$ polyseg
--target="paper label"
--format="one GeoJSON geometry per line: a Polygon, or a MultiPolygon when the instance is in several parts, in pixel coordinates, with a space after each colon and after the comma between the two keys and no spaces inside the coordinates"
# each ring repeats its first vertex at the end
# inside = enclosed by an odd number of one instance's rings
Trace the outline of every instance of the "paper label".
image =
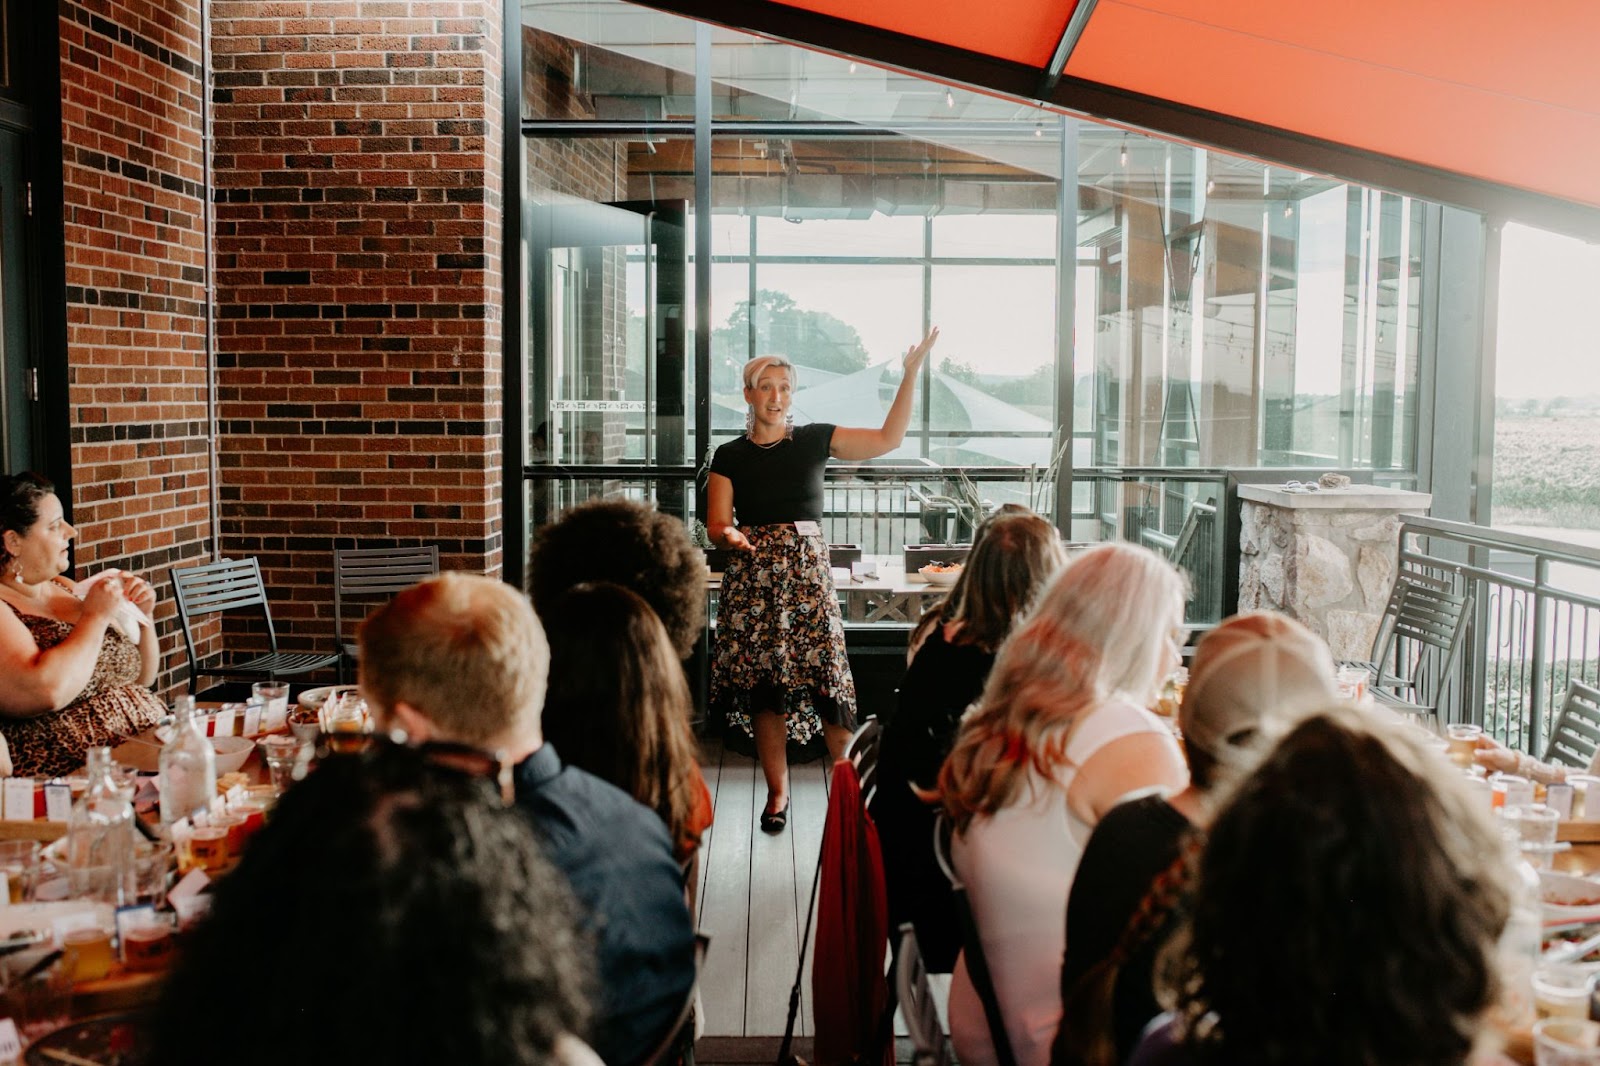
{"type": "Polygon", "coordinates": [[[0,871],[0,907],[10,906],[9,876],[3,871],[0,871]]]}
{"type": "Polygon", "coordinates": [[[797,521],[793,524],[798,535],[805,536],[821,536],[821,531],[820,523],[813,521],[797,521]]]}
{"type": "Polygon", "coordinates": [[[830,567],[830,573],[833,581],[837,584],[849,583],[852,577],[850,569],[842,567],[830,567]]]}
{"type": "Polygon", "coordinates": [[[287,725],[288,700],[286,695],[285,697],[268,701],[263,719],[263,728],[265,732],[281,731],[287,725]]]}
{"type": "Polygon", "coordinates": [[[233,736],[236,712],[231,706],[216,712],[213,736],[233,736]]]}
{"type": "Polygon", "coordinates": [[[21,1043],[18,1030],[12,1018],[0,1019],[0,1061],[20,1061],[22,1053],[21,1043]]]}
{"type": "Polygon", "coordinates": [[[30,821],[34,819],[34,781],[30,778],[9,778],[4,781],[3,789],[0,793],[0,801],[3,801],[3,813],[5,820],[22,821],[30,821]]]}
{"type": "Polygon", "coordinates": [[[264,706],[260,703],[252,703],[246,706],[243,717],[242,736],[254,736],[260,733],[264,706]]]}
{"type": "Polygon", "coordinates": [[[51,821],[66,822],[70,820],[72,802],[70,786],[66,782],[54,781],[45,784],[44,791],[46,818],[51,821]]]}
{"type": "Polygon", "coordinates": [[[210,879],[203,870],[197,868],[189,871],[172,889],[168,894],[168,900],[175,906],[181,901],[197,897],[206,887],[210,883],[210,879]]]}
{"type": "Polygon", "coordinates": [[[878,566],[876,560],[861,560],[852,562],[851,567],[852,577],[864,579],[876,579],[878,575],[878,566]]]}

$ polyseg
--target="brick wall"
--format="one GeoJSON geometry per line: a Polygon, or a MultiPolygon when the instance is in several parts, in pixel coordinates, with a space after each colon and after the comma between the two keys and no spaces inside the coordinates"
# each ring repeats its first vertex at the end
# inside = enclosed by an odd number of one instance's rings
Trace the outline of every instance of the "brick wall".
{"type": "Polygon", "coordinates": [[[331,626],[331,550],[337,547],[438,542],[444,567],[498,573],[502,562],[500,419],[501,4],[487,0],[355,4],[322,0],[264,3],[217,0],[212,5],[213,31],[219,437],[224,551],[262,558],[284,646],[300,649],[323,643],[331,626]]]}
{"type": "Polygon", "coordinates": [[[165,571],[172,565],[203,560],[209,549],[210,469],[204,312],[203,139],[199,0],[129,0],[65,0],[60,6],[65,247],[74,515],[81,532],[77,557],[80,577],[112,565],[136,571],[155,583],[166,670],[159,688],[171,688],[184,662],[165,571]]]}

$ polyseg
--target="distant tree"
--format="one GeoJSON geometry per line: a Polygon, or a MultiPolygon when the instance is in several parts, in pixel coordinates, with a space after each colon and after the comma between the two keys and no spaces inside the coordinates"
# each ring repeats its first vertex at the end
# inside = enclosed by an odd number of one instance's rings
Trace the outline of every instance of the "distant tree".
{"type": "Polygon", "coordinates": [[[974,387],[982,387],[977,371],[970,363],[957,361],[949,357],[944,357],[937,368],[940,373],[952,379],[974,387]]]}
{"type": "Polygon", "coordinates": [[[749,301],[740,301],[730,314],[726,324],[713,330],[712,353],[713,365],[741,364],[754,354],[783,354],[800,366],[841,373],[850,373],[867,367],[868,355],[856,329],[830,313],[801,309],[787,293],[760,288],[755,304],[756,347],[754,352],[748,350],[752,309],[749,301]]]}

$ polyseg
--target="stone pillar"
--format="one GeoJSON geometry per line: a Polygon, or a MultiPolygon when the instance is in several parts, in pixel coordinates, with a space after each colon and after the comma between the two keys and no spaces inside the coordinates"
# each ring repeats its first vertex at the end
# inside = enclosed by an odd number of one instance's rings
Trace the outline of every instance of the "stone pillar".
{"type": "Polygon", "coordinates": [[[1288,614],[1328,640],[1336,659],[1364,660],[1369,656],[1393,582],[1402,512],[1425,513],[1432,502],[1429,494],[1382,487],[1352,486],[1340,490],[1294,493],[1274,486],[1240,485],[1241,511],[1239,610],[1270,609],[1288,614]]]}

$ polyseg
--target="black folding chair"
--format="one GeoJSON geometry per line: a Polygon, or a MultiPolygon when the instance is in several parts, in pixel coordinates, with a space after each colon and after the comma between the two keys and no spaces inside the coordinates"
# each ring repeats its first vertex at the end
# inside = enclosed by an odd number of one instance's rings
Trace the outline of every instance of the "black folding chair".
{"type": "Polygon", "coordinates": [[[190,670],[189,693],[198,692],[198,680],[203,674],[230,680],[271,680],[302,675],[337,663],[339,654],[280,652],[256,558],[228,560],[190,568],[173,568],[168,572],[172,582],[190,670]],[[231,660],[223,653],[199,659],[192,627],[206,616],[246,610],[259,615],[265,625],[270,651],[247,658],[231,660]]]}
{"type": "Polygon", "coordinates": [[[335,549],[334,554],[334,599],[335,635],[341,654],[338,666],[339,682],[344,683],[346,664],[359,660],[359,645],[345,639],[344,612],[346,598],[388,597],[439,573],[439,552],[436,544],[417,547],[400,548],[335,549]]]}

